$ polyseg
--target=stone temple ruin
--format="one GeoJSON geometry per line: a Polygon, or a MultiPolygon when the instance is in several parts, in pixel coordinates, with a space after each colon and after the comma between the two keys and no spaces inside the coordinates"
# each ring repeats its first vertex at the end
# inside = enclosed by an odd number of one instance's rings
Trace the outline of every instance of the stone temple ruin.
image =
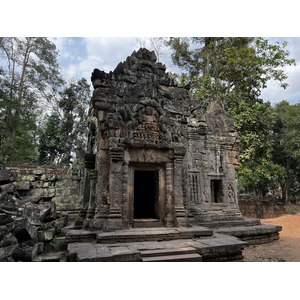
{"type": "Polygon", "coordinates": [[[186,87],[178,87],[165,71],[165,66],[156,62],[155,54],[143,48],[132,54],[124,63],[120,63],[113,72],[107,73],[95,69],[92,75],[94,91],[89,112],[89,126],[90,130],[88,152],[86,159],[89,177],[89,196],[85,198],[89,228],[111,230],[135,227],[140,220],[149,219],[165,227],[186,226],[199,222],[241,219],[237,201],[237,188],[235,173],[239,165],[238,156],[238,139],[234,120],[228,118],[217,103],[211,104],[205,116],[186,87]]]}
{"type": "Polygon", "coordinates": [[[211,103],[205,115],[191,95],[188,88],[178,86],[169,76],[164,65],[156,61],[155,53],[142,48],[130,56],[112,72],[108,73],[95,69],[91,78],[94,90],[90,104],[88,120],[89,131],[87,151],[84,158],[82,200],[80,208],[74,223],[60,230],[59,250],[64,250],[68,261],[165,261],[169,257],[179,261],[209,261],[242,260],[242,248],[249,243],[269,242],[278,238],[281,227],[261,225],[259,220],[243,219],[238,206],[236,172],[239,166],[239,141],[234,120],[227,117],[223,109],[216,103],[211,103]]]}

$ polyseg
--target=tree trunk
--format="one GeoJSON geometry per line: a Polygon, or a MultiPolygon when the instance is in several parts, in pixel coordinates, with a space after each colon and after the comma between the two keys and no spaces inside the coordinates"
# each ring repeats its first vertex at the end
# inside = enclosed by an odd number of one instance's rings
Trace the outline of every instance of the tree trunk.
{"type": "Polygon", "coordinates": [[[31,39],[27,39],[25,53],[22,66],[22,71],[19,86],[18,98],[17,100],[16,111],[13,125],[12,130],[12,136],[15,137],[19,123],[19,109],[22,101],[23,95],[24,86],[25,76],[26,69],[29,61],[30,52],[31,44],[31,39]]]}

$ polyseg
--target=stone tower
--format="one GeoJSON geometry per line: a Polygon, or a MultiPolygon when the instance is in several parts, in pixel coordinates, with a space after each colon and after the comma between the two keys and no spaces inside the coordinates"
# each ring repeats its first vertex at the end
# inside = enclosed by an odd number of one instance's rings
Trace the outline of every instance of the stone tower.
{"type": "Polygon", "coordinates": [[[208,222],[242,218],[237,203],[237,187],[235,175],[238,165],[238,138],[234,120],[228,118],[217,103],[212,103],[204,115],[186,87],[177,86],[169,76],[164,65],[157,63],[155,53],[142,48],[128,57],[125,62],[119,64],[113,72],[108,73],[95,69],[91,78],[94,90],[89,109],[89,136],[87,153],[85,157],[86,175],[85,194],[81,216],[85,219],[84,226],[93,229],[102,229],[107,231],[132,227],[138,219],[154,220],[162,226],[170,227],[177,226],[186,226],[208,222]]]}

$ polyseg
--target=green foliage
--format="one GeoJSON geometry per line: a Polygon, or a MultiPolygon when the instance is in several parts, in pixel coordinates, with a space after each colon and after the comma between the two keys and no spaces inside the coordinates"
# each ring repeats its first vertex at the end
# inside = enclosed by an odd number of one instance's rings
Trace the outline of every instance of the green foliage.
{"type": "Polygon", "coordinates": [[[293,205],[288,205],[286,206],[285,207],[285,213],[287,214],[294,215],[298,213],[299,211],[299,206],[293,205]]]}
{"type": "Polygon", "coordinates": [[[58,52],[54,44],[46,38],[0,38],[0,52],[3,58],[1,61],[2,65],[0,75],[0,113],[1,117],[0,128],[0,159],[6,162],[15,161],[35,161],[37,157],[36,147],[37,143],[37,117],[39,116],[41,108],[54,99],[63,81],[60,75],[60,70],[57,61],[58,52]]]}
{"type": "Polygon", "coordinates": [[[84,152],[86,147],[87,127],[87,109],[90,98],[90,89],[85,78],[83,78],[76,83],[70,83],[61,94],[57,102],[57,109],[53,111],[51,115],[47,117],[46,123],[41,129],[39,144],[40,158],[39,157],[41,163],[58,163],[67,167],[71,162],[75,152],[84,152]]]}
{"type": "Polygon", "coordinates": [[[11,101],[8,95],[9,95],[10,86],[7,80],[3,79],[0,84],[0,161],[8,162],[13,161],[25,162],[29,160],[34,162],[36,159],[36,128],[37,130],[36,121],[37,117],[40,113],[37,106],[37,102],[30,93],[24,93],[24,99],[27,99],[18,104],[16,101],[11,101]],[[15,118],[15,112],[19,110],[18,117],[18,125],[14,135],[12,134],[16,119],[15,118]]]}
{"type": "Polygon", "coordinates": [[[284,171],[279,178],[279,183],[282,189],[284,201],[287,203],[289,199],[289,196],[296,196],[300,195],[300,158],[299,154],[300,138],[300,104],[291,105],[286,101],[282,101],[275,106],[275,110],[277,114],[275,119],[275,123],[273,127],[272,134],[274,145],[272,151],[272,160],[283,168],[284,171]]]}
{"type": "MultiPolygon", "coordinates": [[[[218,101],[224,108],[228,116],[236,119],[238,132],[240,137],[240,158],[241,166],[238,174],[239,186],[259,195],[263,195],[270,189],[277,189],[278,181],[284,173],[282,165],[271,159],[274,141],[270,133],[274,125],[276,113],[269,103],[265,103],[259,98],[262,90],[267,87],[267,83],[271,78],[279,82],[283,88],[287,88],[287,74],[282,70],[282,66],[295,64],[295,60],[289,58],[289,52],[285,50],[287,43],[269,44],[268,40],[261,38],[233,37],[207,37],[203,38],[171,38],[168,43],[173,50],[173,62],[187,72],[186,81],[191,84],[193,94],[204,110],[211,101],[218,101]]],[[[292,139],[299,134],[298,126],[297,129],[291,130],[285,136],[285,142],[293,153],[294,157],[299,155],[299,148],[298,139],[292,139]]]]}

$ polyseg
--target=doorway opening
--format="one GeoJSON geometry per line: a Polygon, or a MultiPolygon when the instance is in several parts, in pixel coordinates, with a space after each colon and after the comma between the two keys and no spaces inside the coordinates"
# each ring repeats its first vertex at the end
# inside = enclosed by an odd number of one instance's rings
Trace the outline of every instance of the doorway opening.
{"type": "Polygon", "coordinates": [[[146,170],[146,171],[135,170],[134,175],[134,219],[159,219],[157,207],[158,203],[158,171],[150,171],[146,170]]]}
{"type": "Polygon", "coordinates": [[[211,180],[211,187],[212,203],[223,203],[223,195],[222,180],[211,180]]]}

